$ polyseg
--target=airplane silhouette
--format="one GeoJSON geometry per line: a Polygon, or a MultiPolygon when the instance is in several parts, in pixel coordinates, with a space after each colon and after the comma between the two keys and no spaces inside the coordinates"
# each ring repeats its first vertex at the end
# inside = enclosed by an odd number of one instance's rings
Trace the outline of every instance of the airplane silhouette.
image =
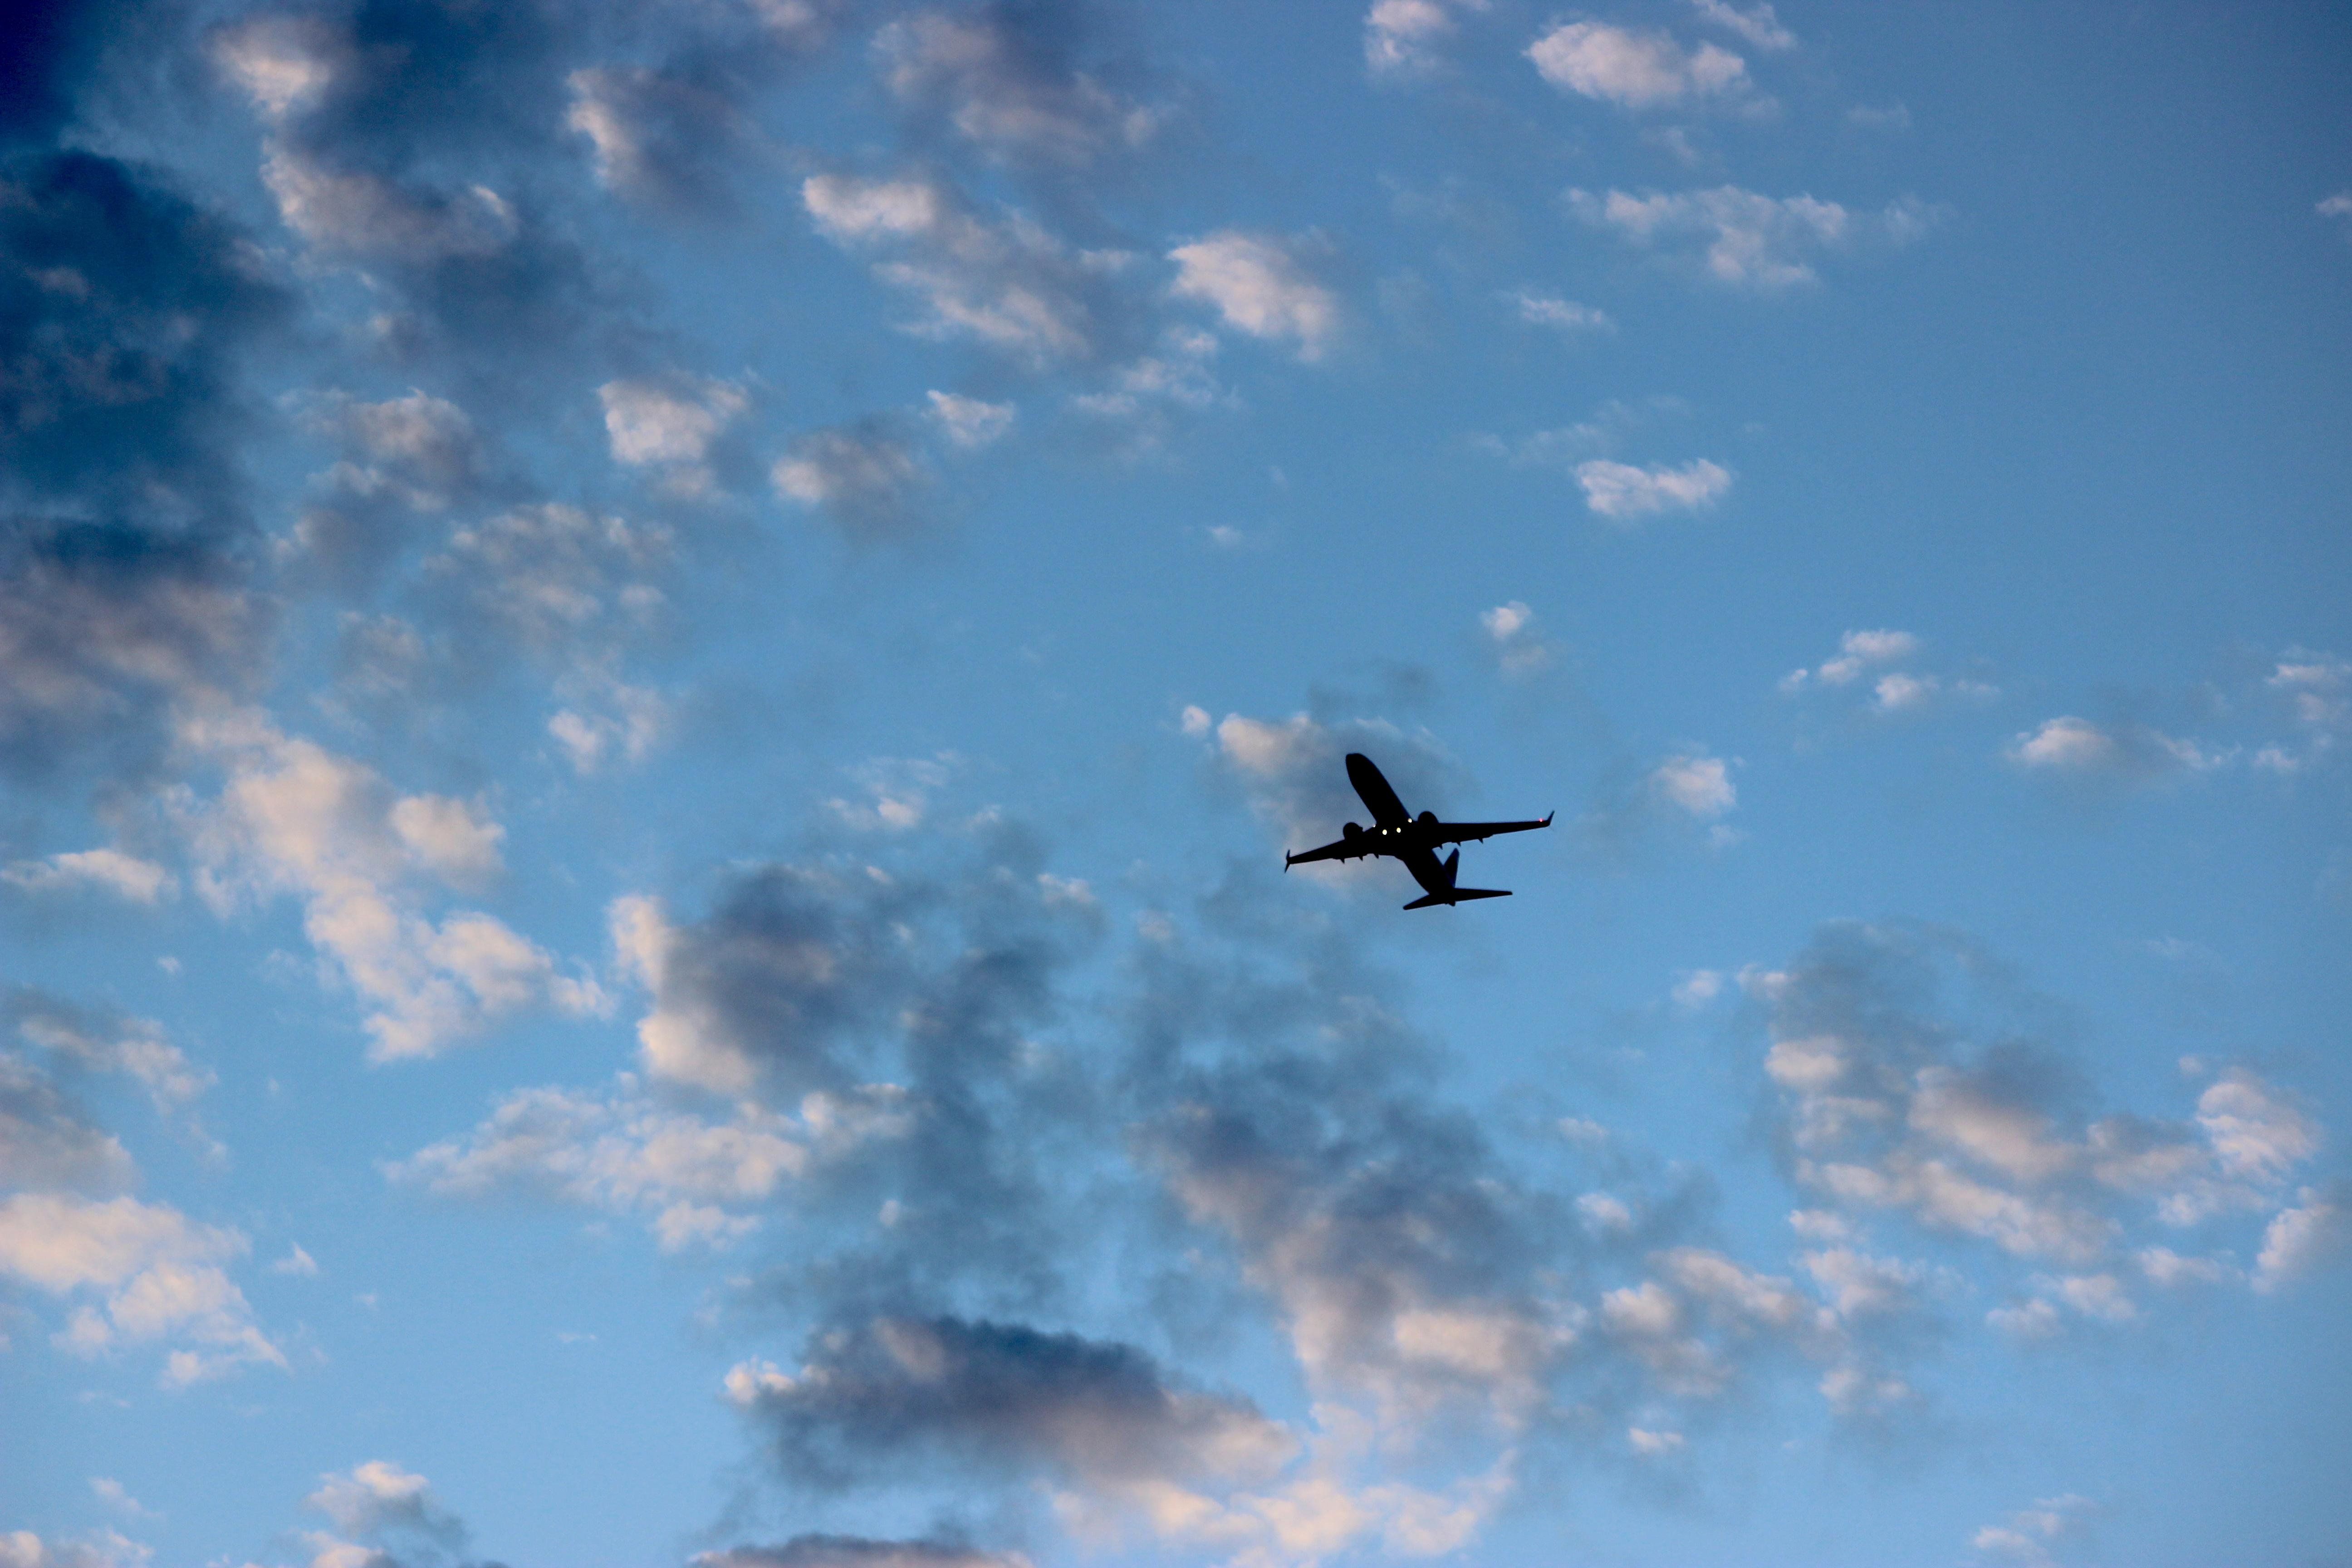
{"type": "Polygon", "coordinates": [[[1409,814],[1379,769],[1362,753],[1349,753],[1345,762],[1350,782],[1373,816],[1374,825],[1368,829],[1352,821],[1346,823],[1341,839],[1307,851],[1286,854],[1286,868],[1307,862],[1387,856],[1401,860],[1426,894],[1402,906],[1406,910],[1438,905],[1452,906],[1465,900],[1510,896],[1510,891],[1459,888],[1455,884],[1460,854],[1458,847],[1441,863],[1433,853],[1435,846],[1481,840],[1500,834],[1549,827],[1553,813],[1538,821],[1447,824],[1427,810],[1416,817],[1409,814]]]}

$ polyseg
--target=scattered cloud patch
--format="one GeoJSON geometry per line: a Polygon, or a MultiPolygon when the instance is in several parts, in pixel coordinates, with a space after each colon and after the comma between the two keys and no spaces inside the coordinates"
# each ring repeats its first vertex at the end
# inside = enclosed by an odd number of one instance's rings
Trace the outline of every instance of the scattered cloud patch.
{"type": "Polygon", "coordinates": [[[1700,18],[1731,32],[1756,47],[1771,53],[1796,47],[1797,38],[1779,21],[1773,5],[1765,0],[1744,8],[1723,0],[1690,0],[1700,18]]]}
{"type": "Polygon", "coordinates": [[[2316,204],[2315,210],[2321,217],[2339,220],[2342,231],[2348,241],[2352,241],[2352,190],[2347,190],[2325,198],[2316,204]]]}
{"type": "Polygon", "coordinates": [[[1648,777],[1651,788],[1661,800],[1699,820],[1714,820],[1729,813],[1737,805],[1737,788],[1729,777],[1728,765],[1723,759],[1703,755],[1675,755],[1653,769],[1648,777]]]}
{"type": "Polygon", "coordinates": [[[933,390],[927,392],[931,416],[954,447],[963,450],[976,450],[995,443],[1011,430],[1017,413],[1013,403],[995,404],[960,395],[933,390]]]}
{"type": "Polygon", "coordinates": [[[1555,650],[1538,630],[1536,615],[1524,602],[1514,601],[1482,612],[1479,618],[1504,674],[1514,677],[1528,677],[1549,667],[1555,661],[1555,650]]]}
{"type": "Polygon", "coordinates": [[[1291,341],[1300,360],[1317,361],[1334,344],[1342,325],[1338,296],[1312,276],[1303,258],[1324,247],[1315,237],[1288,241],[1265,235],[1226,229],[1170,251],[1168,258],[1177,264],[1180,272],[1171,289],[1177,297],[1213,304],[1226,325],[1255,338],[1291,341]]]}
{"type": "Polygon", "coordinates": [[[88,889],[107,892],[131,902],[152,906],[178,893],[178,879],[162,866],[110,848],[62,852],[39,859],[14,861],[0,869],[0,880],[30,892],[42,893],[88,889]]]}
{"type": "Polygon", "coordinates": [[[1679,106],[1690,102],[1737,97],[1749,89],[1749,79],[1742,58],[1708,42],[1688,51],[1664,32],[1632,30],[1596,21],[1564,22],[1536,40],[1524,53],[1545,80],[1561,90],[1636,110],[1679,106]]]}
{"type": "Polygon", "coordinates": [[[1730,471],[1709,459],[1697,459],[1675,468],[1661,465],[1643,468],[1602,458],[1579,463],[1573,471],[1591,511],[1622,527],[1636,527],[1645,519],[1676,511],[1696,511],[1709,509],[1729,490],[1734,479],[1730,471]]]}
{"type": "Polygon", "coordinates": [[[1638,195],[1613,188],[1603,195],[1575,188],[1566,194],[1570,212],[1587,225],[1613,233],[1629,245],[1694,263],[1701,274],[1725,286],[1768,292],[1816,284],[1818,258],[1901,247],[1922,238],[1938,218],[1937,210],[1912,197],[1902,198],[1874,215],[1806,195],[1776,198],[1730,184],[1710,190],[1638,195]]]}
{"type": "Polygon", "coordinates": [[[1549,329],[1568,336],[1591,332],[1611,332],[1617,327],[1613,319],[1601,309],[1523,289],[1505,291],[1498,298],[1513,308],[1518,320],[1525,324],[1549,329]]]}
{"type": "Polygon", "coordinates": [[[2098,1507],[2086,1498],[2070,1494],[2036,1501],[2032,1507],[2014,1513],[2002,1524],[1983,1526],[1970,1540],[1973,1549],[1987,1557],[2032,1568],[2048,1568],[2056,1562],[2053,1549],[2085,1535],[2098,1507]]]}
{"type": "Polygon", "coordinates": [[[1363,46],[1367,72],[1376,81],[1409,80],[1432,75],[1444,65],[1443,47],[1458,30],[1455,11],[1485,11],[1487,0],[1375,0],[1365,16],[1363,46]]]}
{"type": "Polygon", "coordinates": [[[966,9],[920,11],[887,23],[877,33],[873,47],[887,85],[903,109],[919,117],[941,119],[958,138],[1003,161],[1079,171],[1147,145],[1166,123],[1167,112],[1113,87],[1067,60],[1074,32],[1069,13],[996,4],[966,9]]]}
{"type": "Polygon", "coordinates": [[[2046,721],[2035,730],[2016,735],[2004,751],[2011,763],[2032,772],[2146,782],[2180,774],[2210,772],[2227,765],[2234,753],[2209,750],[2192,740],[2173,737],[2145,724],[2131,721],[2103,726],[2066,714],[2046,721]]]}
{"type": "Polygon", "coordinates": [[[771,470],[773,482],[782,495],[828,519],[851,538],[871,540],[903,534],[919,527],[923,520],[922,500],[933,479],[919,449],[883,421],[870,420],[812,432],[800,437],[771,470]]]}

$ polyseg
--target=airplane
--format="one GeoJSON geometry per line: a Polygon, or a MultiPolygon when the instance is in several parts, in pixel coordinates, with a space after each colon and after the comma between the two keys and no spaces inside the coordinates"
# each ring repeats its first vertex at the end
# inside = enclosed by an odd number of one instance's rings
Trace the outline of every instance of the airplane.
{"type": "Polygon", "coordinates": [[[1509,890],[1459,888],[1455,881],[1460,854],[1458,847],[1441,863],[1433,853],[1436,845],[1484,840],[1495,835],[1549,827],[1555,813],[1537,821],[1447,824],[1427,810],[1416,817],[1409,814],[1377,766],[1362,753],[1349,753],[1345,760],[1349,781],[1373,816],[1373,826],[1368,829],[1352,821],[1346,823],[1341,839],[1307,851],[1285,854],[1286,869],[1301,863],[1384,856],[1401,860],[1426,894],[1402,906],[1407,910],[1438,905],[1452,907],[1461,901],[1510,896],[1509,890]]]}

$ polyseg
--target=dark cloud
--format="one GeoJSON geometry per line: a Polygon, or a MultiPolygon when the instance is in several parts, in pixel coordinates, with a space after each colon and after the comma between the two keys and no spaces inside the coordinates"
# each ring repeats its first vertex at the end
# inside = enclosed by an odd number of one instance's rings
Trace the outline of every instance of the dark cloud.
{"type": "Polygon", "coordinates": [[[741,1392],[767,1432],[784,1473],[806,1482],[837,1488],[927,1457],[963,1468],[1013,1474],[1034,1470],[1100,1482],[1268,1474],[1291,1457],[1289,1436],[1244,1399],[1186,1391],[1173,1384],[1151,1356],[1130,1345],[1005,1323],[933,1318],[884,1318],[818,1336],[800,1376],[770,1373],[741,1392]]]}
{"type": "Polygon", "coordinates": [[[850,539],[869,542],[907,536],[924,528],[931,518],[927,500],[936,480],[920,447],[893,420],[876,416],[856,423],[813,431],[795,439],[786,456],[774,464],[772,476],[780,493],[824,517],[850,539]]]}
{"type": "Polygon", "coordinates": [[[696,1556],[691,1568],[1026,1568],[1027,1560],[1017,1553],[998,1553],[939,1541],[886,1541],[824,1534],[803,1534],[775,1546],[741,1546],[696,1556]]]}
{"type": "Polygon", "coordinates": [[[877,36],[874,47],[886,81],[914,130],[929,140],[962,142],[991,159],[1029,168],[1083,171],[1134,154],[1162,131],[1169,110],[1144,100],[1133,63],[1108,58],[1105,26],[1093,7],[1055,0],[1011,0],[961,8],[919,10],[889,22],[877,36]]]}
{"type": "Polygon", "coordinates": [[[89,741],[115,742],[130,767],[153,748],[158,718],[173,702],[245,685],[259,671],[267,616],[246,591],[247,531],[234,445],[250,424],[236,379],[240,354],[283,317],[285,301],[240,234],[128,163],[70,152],[23,156],[0,168],[0,764],[18,773],[42,773],[89,741]]]}

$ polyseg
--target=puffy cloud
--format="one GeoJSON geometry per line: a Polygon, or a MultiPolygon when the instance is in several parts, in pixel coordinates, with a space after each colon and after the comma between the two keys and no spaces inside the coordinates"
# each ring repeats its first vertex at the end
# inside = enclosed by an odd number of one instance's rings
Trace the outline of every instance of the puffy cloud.
{"type": "Polygon", "coordinates": [[[1225,324],[1256,338],[1294,341],[1299,359],[1318,360],[1335,343],[1343,323],[1338,297],[1308,271],[1302,256],[1320,247],[1316,239],[1285,241],[1275,237],[1225,229],[1170,251],[1169,258],[1180,269],[1171,291],[1179,297],[1213,304],[1225,324]]]}
{"type": "Polygon", "coordinates": [[[798,1375],[769,1373],[745,1384],[741,1401],[761,1425],[791,1474],[841,1486],[877,1462],[893,1468],[932,1458],[984,1469],[1036,1470],[1082,1484],[1252,1479],[1270,1476],[1294,1458],[1297,1439],[1244,1401],[1177,1387],[1149,1355],[1130,1345],[1013,1324],[944,1317],[879,1317],[821,1338],[798,1375]]]}
{"type": "Polygon", "coordinates": [[[894,254],[901,258],[877,263],[878,279],[923,300],[929,314],[907,326],[916,335],[941,339],[967,338],[1035,367],[1093,357],[1124,331],[1124,311],[1114,284],[1131,258],[1120,252],[1074,252],[1034,222],[1015,213],[994,224],[976,215],[950,186],[930,179],[868,180],[821,174],[803,182],[802,201],[821,233],[843,248],[894,254]]]}
{"type": "MultiPolygon", "coordinates": [[[[2053,1058],[2017,1037],[1971,1050],[1957,1029],[1924,1005],[1937,990],[1940,963],[1966,953],[1916,934],[1856,924],[1823,927],[1802,962],[1750,984],[1772,1010],[1766,1074],[1781,1092],[1787,1152],[1798,1182],[1846,1209],[1905,1211],[1928,1227],[1978,1237],[2021,1259],[2042,1260],[2082,1270],[2040,1287],[2036,1300],[1994,1312],[1994,1324],[2031,1335],[2057,1330],[2061,1306],[2084,1317],[2122,1321],[2134,1310],[2111,1267],[2132,1226],[2152,1219],[2175,1226],[2271,1206],[2294,1170],[2317,1152],[2320,1131],[2290,1097],[2243,1068],[2227,1071],[2200,1094],[2194,1121],[2165,1121],[2113,1114],[2071,1132],[2058,1113],[2067,1096],[2066,1072],[2053,1058]]],[[[2160,1285],[2211,1271],[2165,1248],[2141,1247],[2140,1270],[2160,1285]]]]}
{"type": "Polygon", "coordinates": [[[1701,820],[1719,818],[1732,810],[1737,803],[1737,790],[1728,774],[1728,766],[1722,759],[1701,755],[1678,755],[1668,758],[1648,774],[1650,785],[1660,799],[1701,820]]]}
{"type": "Polygon", "coordinates": [[[55,1296],[99,1295],[101,1306],[79,1305],[57,1342],[76,1353],[95,1356],[121,1344],[162,1341],[169,1344],[163,1383],[174,1388],[253,1364],[287,1365],[285,1355],[254,1323],[249,1305],[222,1266],[249,1250],[241,1233],[194,1224],[174,1208],[124,1196],[104,1201],[53,1193],[20,1194],[0,1202],[0,1272],[55,1296]]]}
{"type": "Polygon", "coordinates": [[[375,771],[307,742],[285,736],[253,714],[190,725],[186,738],[195,752],[219,762],[228,775],[219,798],[194,820],[204,892],[219,903],[243,893],[295,893],[305,904],[305,932],[373,1009],[365,1021],[373,1061],[433,1056],[519,1008],[546,1003],[576,1014],[596,1010],[604,1001],[593,981],[562,975],[551,955],[488,914],[457,910],[436,923],[415,910],[404,886],[417,870],[460,885],[495,868],[499,829],[462,803],[432,796],[397,796],[375,771]]]}
{"type": "Polygon", "coordinates": [[[2206,772],[2223,766],[2230,755],[2209,751],[2193,741],[2172,737],[2142,723],[2126,723],[2104,727],[2074,716],[2059,716],[2011,739],[2005,753],[2012,763],[2028,769],[2064,774],[2147,780],[2184,772],[2206,772]]]}
{"type": "Polygon", "coordinates": [[[20,1530],[0,1535],[0,1568],[146,1568],[153,1556],[151,1549],[111,1530],[102,1530],[86,1540],[75,1542],[47,1542],[30,1531],[20,1530]]]}
{"type": "Polygon", "coordinates": [[[1637,110],[1670,106],[1692,100],[1738,96],[1749,88],[1745,63],[1739,57],[1709,43],[1688,52],[1664,33],[1634,31],[1595,21],[1564,23],[1538,38],[1524,51],[1544,79],[1560,89],[1637,110]]]}
{"type": "Polygon", "coordinates": [[[161,866],[108,847],[85,851],[62,852],[37,860],[18,860],[0,868],[0,880],[34,893],[93,889],[106,891],[131,901],[151,905],[177,892],[178,880],[161,866]]]}
{"type": "Polygon", "coordinates": [[[616,462],[634,466],[674,465],[693,468],[704,464],[716,439],[749,405],[741,387],[724,381],[675,376],[669,379],[615,380],[598,388],[612,456],[616,462]]]}
{"type": "Polygon", "coordinates": [[[1704,274],[1726,285],[1768,291],[1818,282],[1812,258],[1869,247],[1895,248],[1920,238],[1938,216],[1935,209],[1907,196],[1873,216],[1807,195],[1776,198],[1727,184],[1712,190],[1639,195],[1613,189],[1602,195],[1574,188],[1568,193],[1569,208],[1580,219],[1640,247],[1676,252],[1698,247],[1704,274]]]}
{"type": "Polygon", "coordinates": [[[31,988],[11,988],[0,1008],[22,1039],[85,1071],[120,1073],[141,1084],[160,1113],[184,1110],[215,1083],[215,1074],[196,1069],[177,1047],[170,1043],[159,1023],[116,1013],[79,1008],[31,988]]]}
{"type": "Polygon", "coordinates": [[[1554,649],[1536,629],[1536,614],[1523,602],[1514,601],[1480,613],[1480,623],[1495,647],[1500,667],[1507,676],[1529,676],[1548,667],[1554,659],[1554,649]]]}
{"type": "Polygon", "coordinates": [[[1671,511],[1696,511],[1710,507],[1729,490],[1733,477],[1728,470],[1708,459],[1698,459],[1678,468],[1640,467],[1597,458],[1576,465],[1575,475],[1591,511],[1622,527],[1637,527],[1643,520],[1671,511]]]}
{"type": "Polygon", "coordinates": [[[812,431],[797,439],[787,455],[774,465],[772,476],[778,491],[802,505],[815,510],[856,538],[879,538],[907,531],[920,522],[922,496],[933,479],[917,447],[880,420],[812,431]]]}
{"type": "Polygon", "coordinates": [[[1723,0],[1692,0],[1693,5],[1702,18],[1736,34],[1755,47],[1776,52],[1794,47],[1798,40],[1778,19],[1774,6],[1766,0],[1745,9],[1723,0]]]}
{"type": "Polygon", "coordinates": [[[2297,1205],[2281,1210],[2266,1226],[2252,1283],[2257,1290],[2271,1291],[2343,1254],[2352,1243],[2352,1211],[2340,1189],[2305,1188],[2299,1193],[2297,1205]]]}
{"type": "Polygon", "coordinates": [[[1147,144],[1164,122],[1164,113],[1074,66],[1068,58],[1076,32],[1069,11],[1063,7],[989,4],[956,12],[923,10],[884,25],[873,44],[889,89],[904,109],[922,118],[938,117],[961,139],[1003,160],[1078,171],[1147,144]]]}
{"type": "Polygon", "coordinates": [[[516,506],[452,532],[446,551],[427,563],[427,574],[483,619],[533,653],[568,670],[607,666],[631,627],[663,602],[650,577],[668,562],[674,536],[661,525],[634,524],[617,516],[599,516],[569,504],[548,502],[516,506]]]}
{"type": "Polygon", "coordinates": [[[1443,43],[1458,30],[1454,10],[1486,10],[1485,0],[1375,0],[1365,16],[1363,47],[1368,73],[1376,80],[1410,79],[1427,75],[1439,68],[1443,43]]]}

